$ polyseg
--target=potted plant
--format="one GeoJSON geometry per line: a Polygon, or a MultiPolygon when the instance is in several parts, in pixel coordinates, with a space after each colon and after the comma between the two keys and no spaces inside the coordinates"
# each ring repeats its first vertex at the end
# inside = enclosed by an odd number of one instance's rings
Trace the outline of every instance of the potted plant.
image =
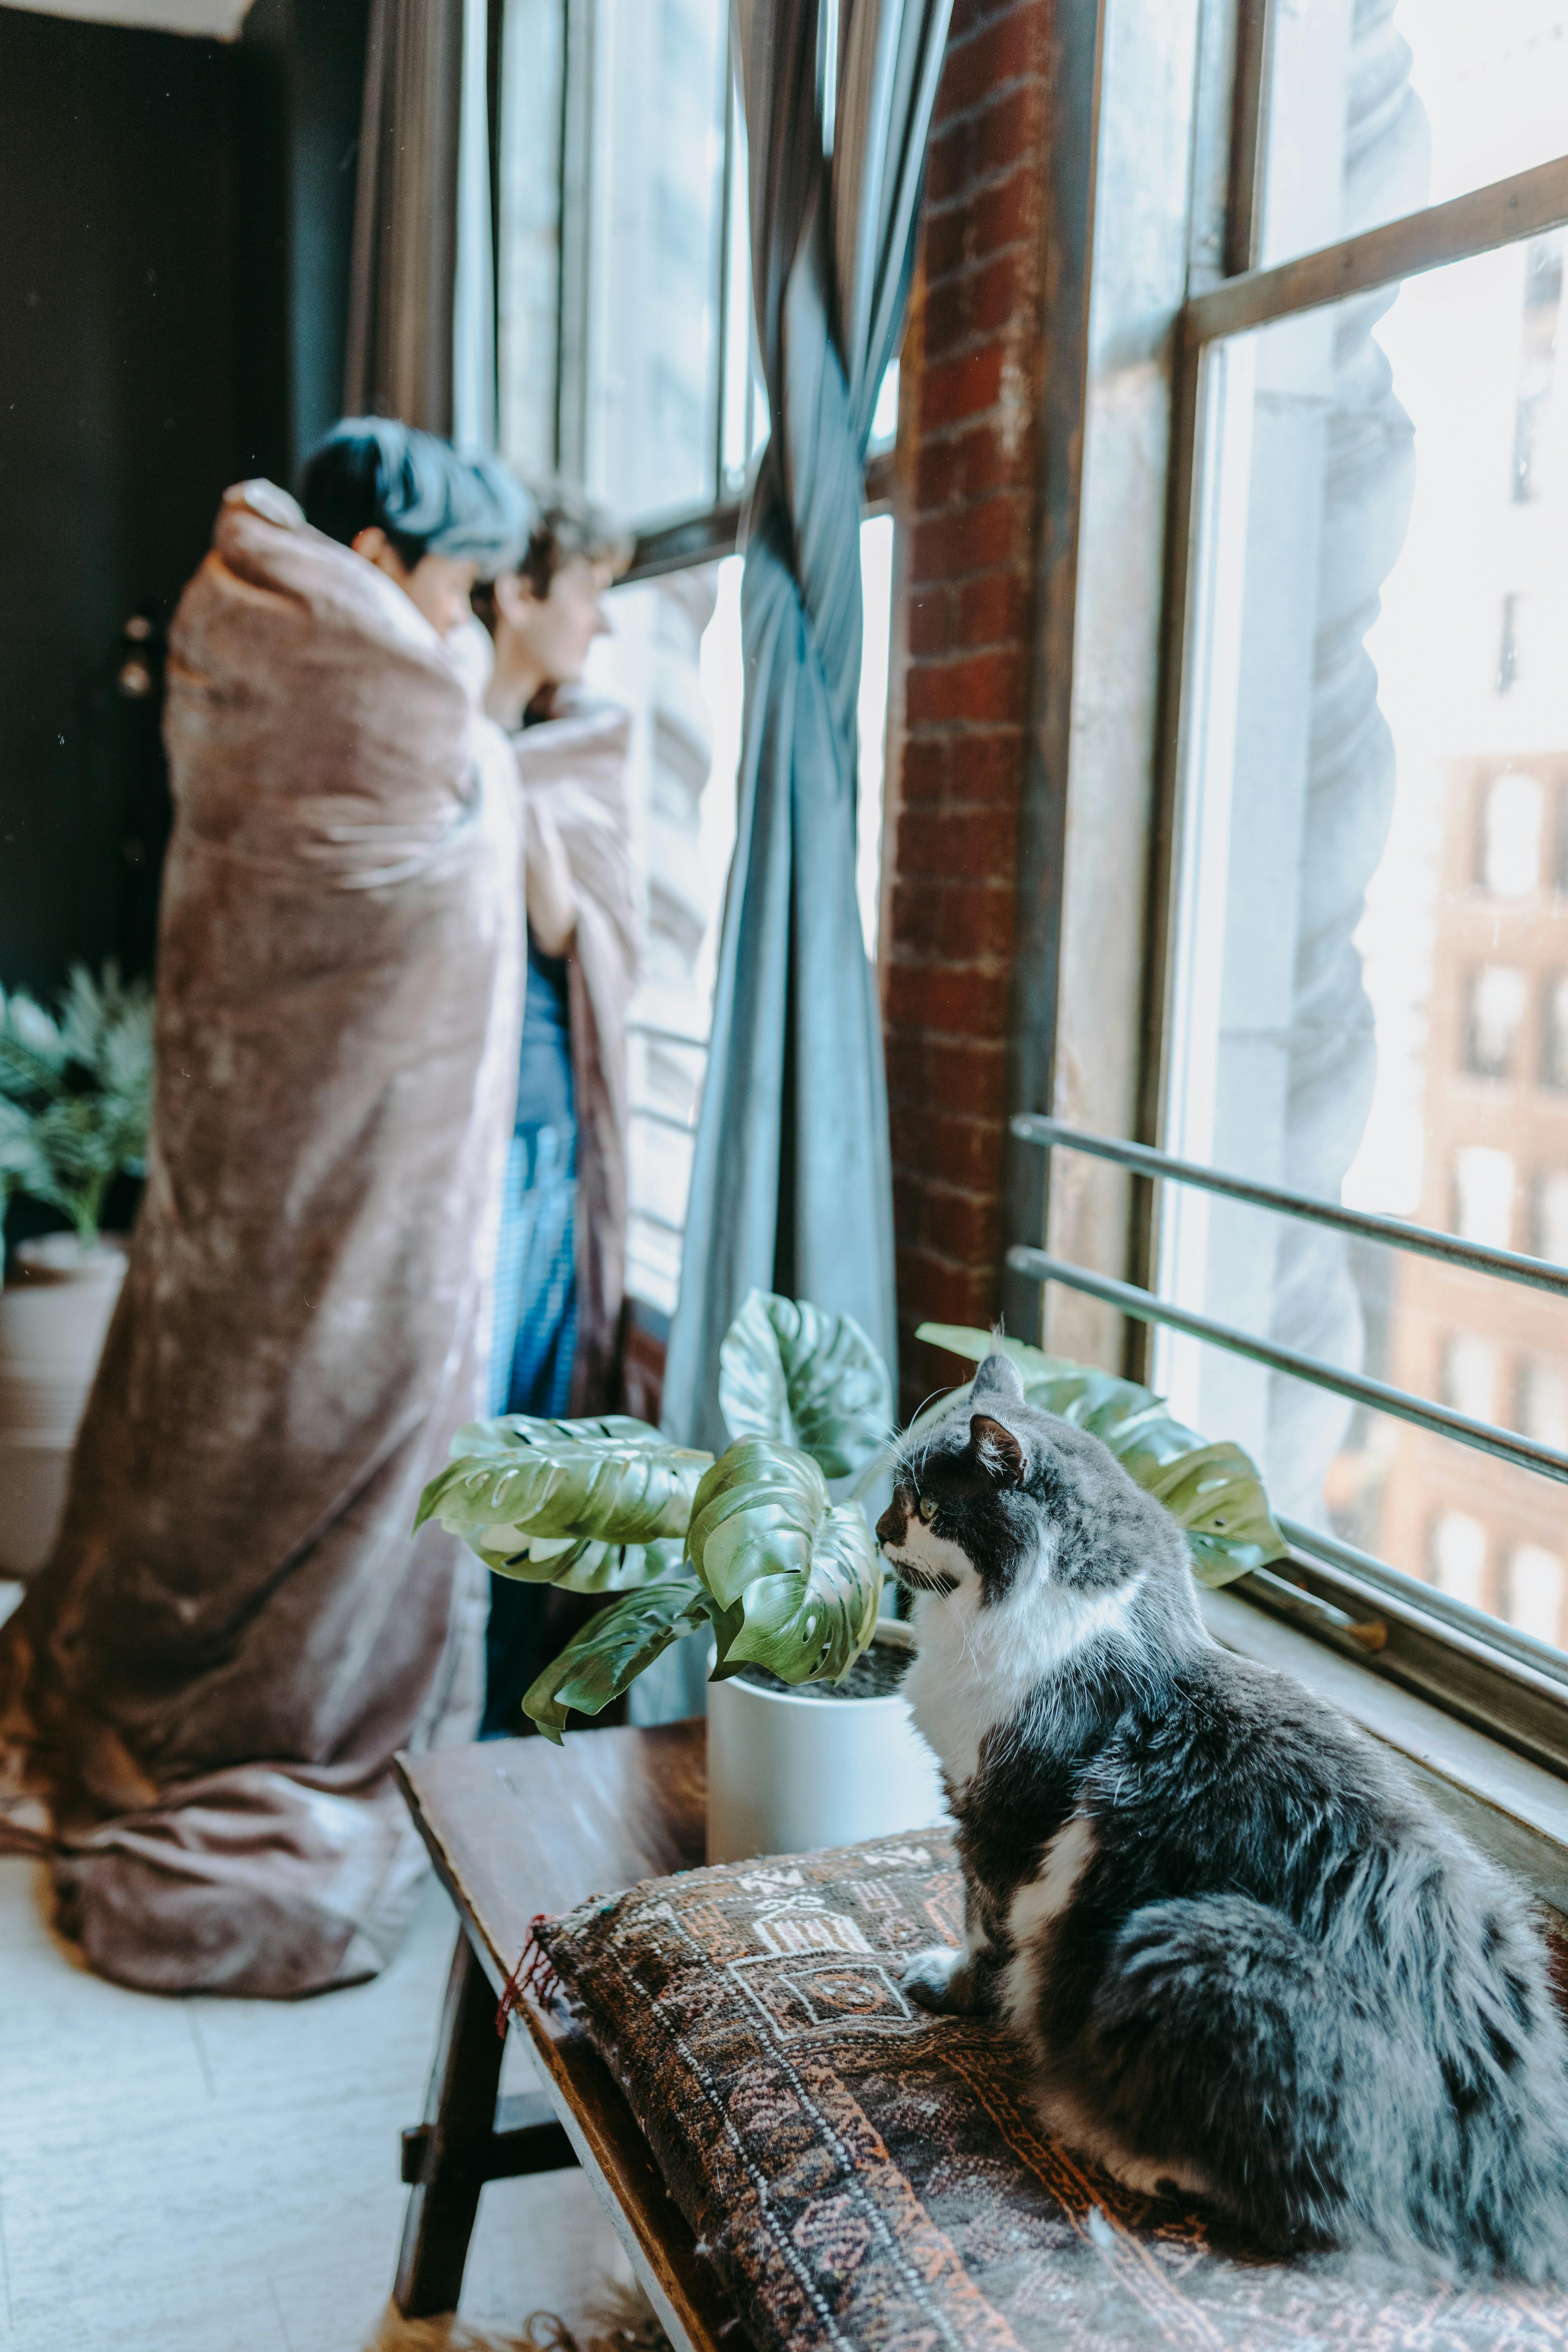
{"type": "Polygon", "coordinates": [[[98,982],[78,965],[54,1013],[20,991],[0,995],[0,1211],[17,1193],[66,1216],[70,1225],[19,1244],[0,1293],[0,1571],[27,1576],[47,1559],[63,1504],[69,1458],[126,1266],[124,1243],[100,1231],[105,1198],[117,1173],[141,1172],[147,1142],[153,1062],[153,998],[145,983],[124,984],[111,963],[98,982]]]}
{"type": "MultiPolygon", "coordinates": [[[[795,1851],[928,1825],[941,1814],[940,1781],[896,1685],[909,1654],[908,1629],[880,1615],[883,1573],[865,1500],[883,1481],[896,1453],[889,1370],[853,1319],[754,1291],[721,1348],[721,1406],[733,1442],[719,1458],[674,1445],[645,1423],[621,1417],[556,1423],[516,1416],[469,1425],[454,1441],[452,1463],[427,1487],[418,1514],[459,1533],[493,1572],[606,1595],[606,1605],[529,1689],[523,1707],[540,1730],[559,1742],[571,1710],[595,1715],[682,1635],[706,1632],[710,1641],[709,1858],[795,1851]]],[[[1032,1402],[1094,1431],[1185,1528],[1199,1579],[1218,1585],[1285,1553],[1253,1465],[1238,1446],[1210,1444],[1173,1420],[1159,1399],[1135,1384],[1008,1340],[1032,1402]]],[[[994,1343],[982,1331],[926,1325],[920,1336],[978,1363],[994,1343]]]]}

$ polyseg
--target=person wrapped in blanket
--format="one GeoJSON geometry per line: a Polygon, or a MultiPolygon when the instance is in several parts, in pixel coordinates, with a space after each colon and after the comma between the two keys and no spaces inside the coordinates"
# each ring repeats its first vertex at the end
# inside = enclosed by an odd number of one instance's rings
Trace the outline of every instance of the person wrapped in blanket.
{"type": "Polygon", "coordinates": [[[531,522],[527,499],[499,467],[386,418],[342,422],[306,464],[301,503],[266,480],[232,487],[171,630],[164,727],[175,815],[160,902],[153,1136],[126,1277],[75,1455],[55,1553],[0,1635],[0,1845],[25,1837],[51,1859],[59,1924],[100,1972],[148,1990],[292,1997],[371,1976],[395,1952],[426,1861],[393,1775],[394,1752],[470,1738],[479,1717],[484,1576],[458,1539],[428,1526],[408,1539],[421,1490],[485,1400],[481,1339],[511,1114],[522,988],[516,792],[508,741],[480,710],[455,645],[476,577],[516,563],[531,522]]]}
{"type": "MultiPolygon", "coordinates": [[[[494,660],[486,709],[509,734],[515,754],[524,834],[528,964],[515,1123],[505,1184],[495,1293],[490,1412],[554,1417],[605,1412],[614,1402],[626,1249],[627,1087],[626,1016],[637,981],[644,923],[642,880],[634,856],[626,784],[631,719],[624,709],[586,694],[580,685],[594,639],[608,632],[602,600],[630,552],[604,514],[563,485],[533,485],[536,520],[521,567],[474,591],[474,608],[493,638],[494,660]]],[[[487,1637],[486,1735],[527,1730],[522,1694],[600,1601],[494,1578],[487,1637]]]]}

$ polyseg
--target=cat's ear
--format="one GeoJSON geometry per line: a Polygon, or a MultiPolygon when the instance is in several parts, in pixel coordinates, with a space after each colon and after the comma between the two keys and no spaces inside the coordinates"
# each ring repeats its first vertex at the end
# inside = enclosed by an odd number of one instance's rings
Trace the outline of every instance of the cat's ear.
{"type": "Polygon", "coordinates": [[[1000,1349],[996,1349],[984,1359],[975,1373],[972,1385],[972,1401],[977,1407],[987,1395],[1016,1403],[1025,1402],[1025,1391],[1020,1372],[1015,1361],[1000,1349]]]}
{"type": "Polygon", "coordinates": [[[1024,1475],[1023,1446],[1014,1433],[991,1416],[978,1412],[972,1415],[970,1424],[971,1440],[979,1465],[999,1486],[1022,1485],[1024,1475]]]}

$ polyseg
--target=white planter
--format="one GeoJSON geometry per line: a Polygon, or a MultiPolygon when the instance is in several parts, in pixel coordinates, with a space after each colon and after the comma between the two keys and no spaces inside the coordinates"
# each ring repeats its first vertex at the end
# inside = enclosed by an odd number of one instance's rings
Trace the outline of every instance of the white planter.
{"type": "MultiPolygon", "coordinates": [[[[804,1686],[785,1693],[752,1686],[738,1676],[708,1686],[708,1861],[714,1863],[808,1851],[931,1827],[945,1818],[945,1802],[936,1759],[916,1729],[907,1702],[899,1692],[873,1698],[828,1697],[804,1686]]],[[[877,1637],[904,1651],[911,1646],[909,1628],[891,1622],[877,1637]]]]}
{"type": "Polygon", "coordinates": [[[0,1297],[0,1573],[26,1578],[45,1564],[52,1547],[64,1502],[70,1457],[127,1265],[124,1242],[108,1237],[86,1251],[73,1234],[54,1234],[16,1247],[0,1297]]]}

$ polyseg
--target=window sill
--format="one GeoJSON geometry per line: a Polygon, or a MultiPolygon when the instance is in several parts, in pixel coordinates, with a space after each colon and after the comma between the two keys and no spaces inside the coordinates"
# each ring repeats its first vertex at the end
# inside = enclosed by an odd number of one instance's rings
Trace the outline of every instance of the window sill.
{"type": "Polygon", "coordinates": [[[1559,1915],[1568,1915],[1568,1781],[1260,1609],[1222,1590],[1199,1596],[1209,1630],[1224,1646],[1295,1678],[1402,1755],[1434,1802],[1484,1851],[1518,1877],[1559,1915]]]}

